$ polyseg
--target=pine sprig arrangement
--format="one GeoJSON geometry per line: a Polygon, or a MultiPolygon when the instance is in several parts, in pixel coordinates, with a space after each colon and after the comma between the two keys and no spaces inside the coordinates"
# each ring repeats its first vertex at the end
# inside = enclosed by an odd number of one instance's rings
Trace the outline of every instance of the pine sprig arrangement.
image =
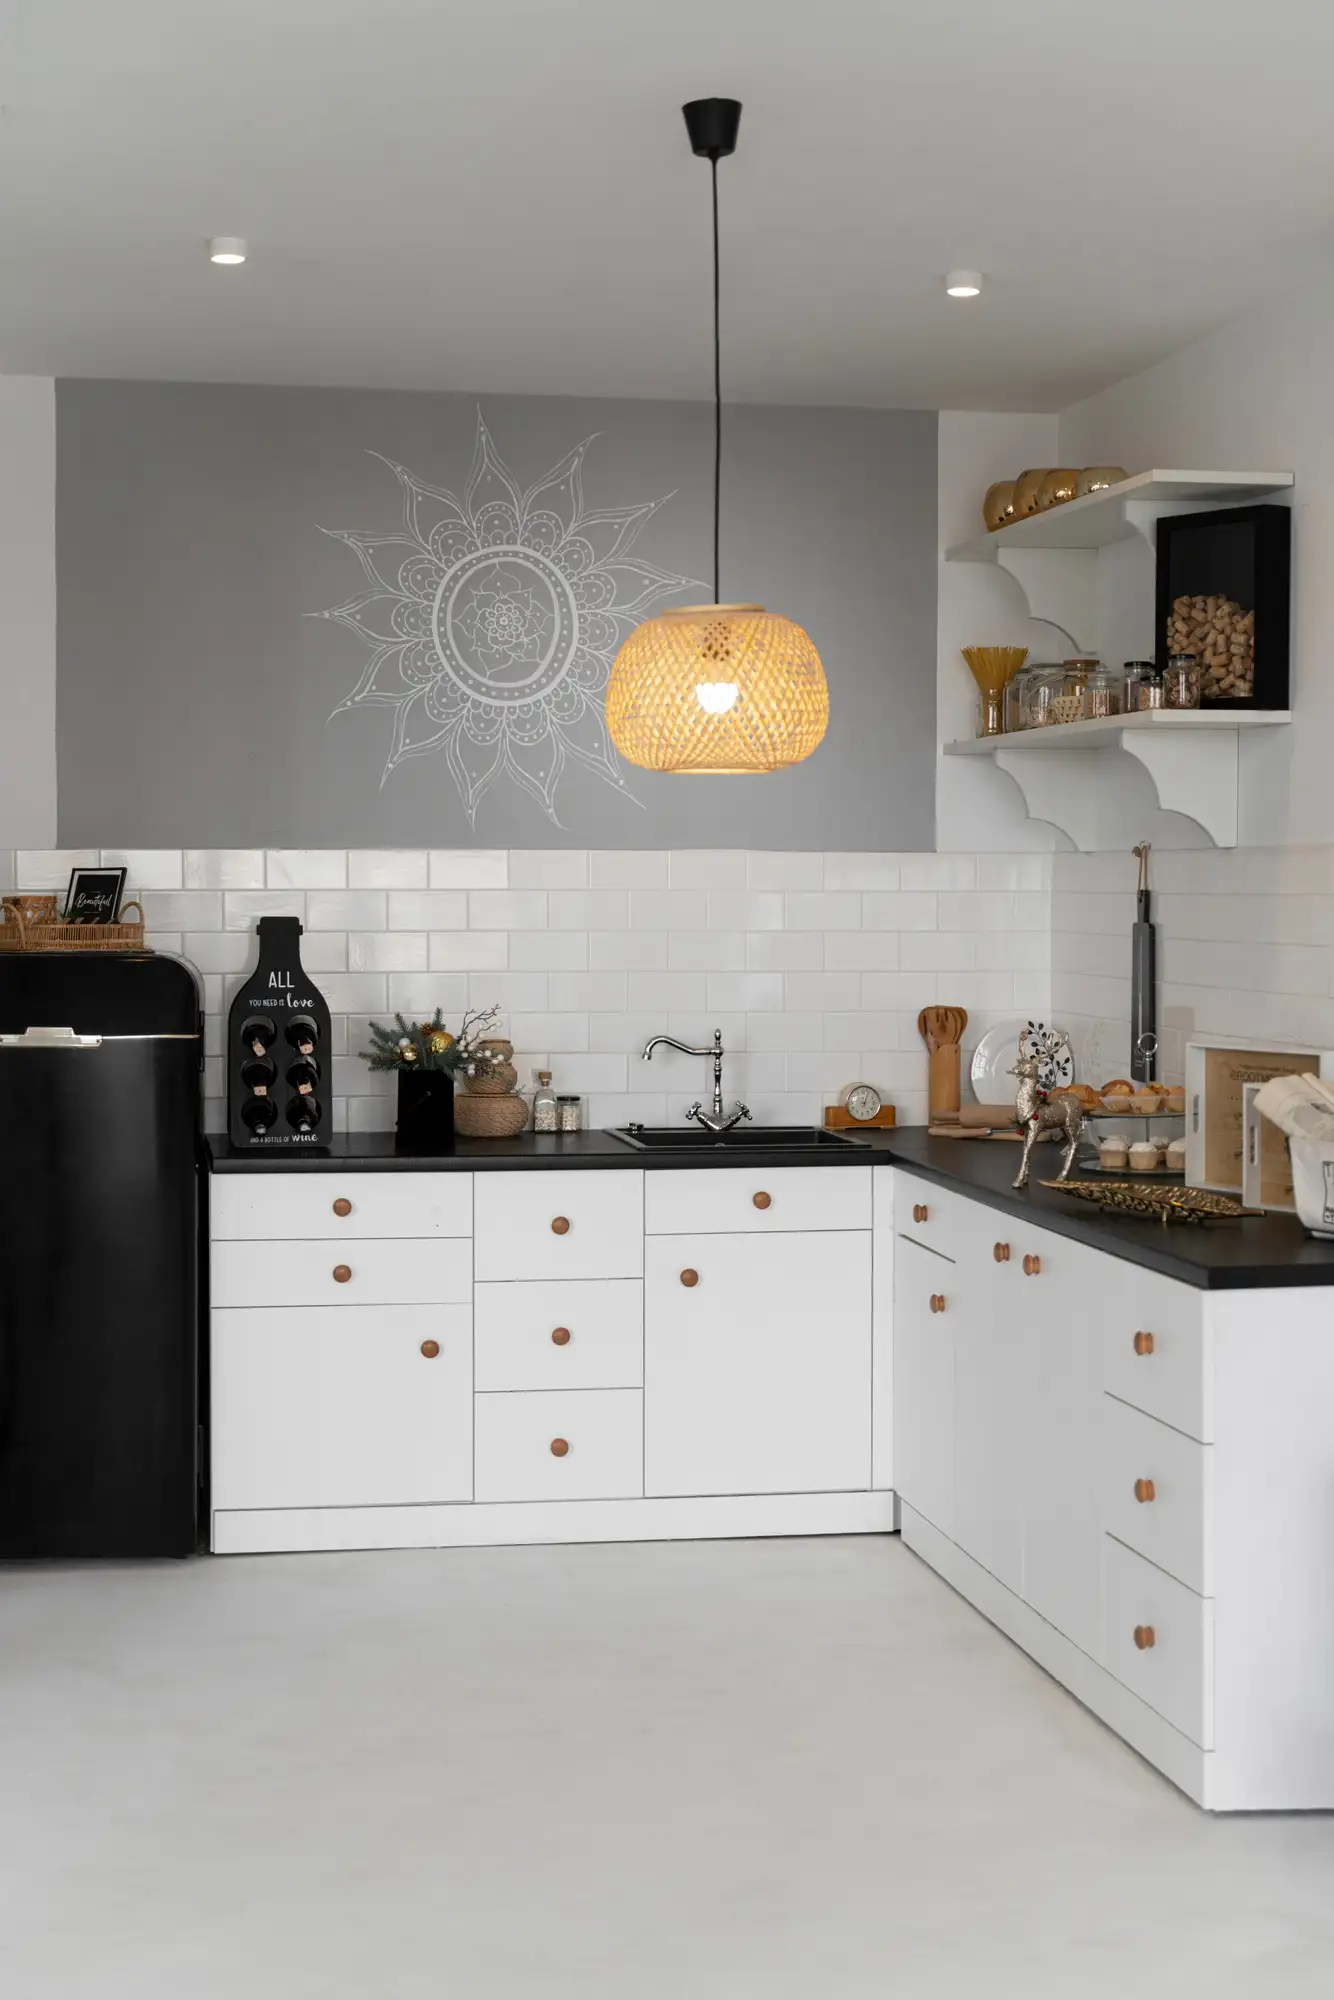
{"type": "Polygon", "coordinates": [[[500,1016],[498,1005],[487,1009],[465,1012],[457,1034],[445,1027],[442,1010],[438,1007],[430,1021],[411,1024],[402,1013],[395,1014],[393,1026],[383,1026],[373,1021],[368,1023],[371,1046],[360,1053],[372,1071],[382,1072],[400,1070],[442,1071],[449,1074],[474,1073],[479,1043],[490,1034],[500,1016]]]}

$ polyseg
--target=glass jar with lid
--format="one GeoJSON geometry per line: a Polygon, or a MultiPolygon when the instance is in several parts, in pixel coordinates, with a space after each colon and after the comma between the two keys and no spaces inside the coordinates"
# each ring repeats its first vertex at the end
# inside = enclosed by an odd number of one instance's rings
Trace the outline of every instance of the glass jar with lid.
{"type": "Polygon", "coordinates": [[[1077,656],[1063,662],[1060,681],[1052,700],[1052,721],[1063,724],[1082,719],[1085,692],[1090,678],[1101,664],[1095,656],[1077,656]]]}
{"type": "Polygon", "coordinates": [[[1180,653],[1170,656],[1164,676],[1164,707],[1181,709],[1195,709],[1201,706],[1201,674],[1198,656],[1190,653],[1180,653]]]}
{"type": "Polygon", "coordinates": [[[1052,705],[1064,677],[1064,670],[1055,664],[1033,665],[1023,676],[1021,727],[1026,729],[1049,726],[1057,719],[1052,710],[1052,705]]]}
{"type": "Polygon", "coordinates": [[[562,1133],[576,1133],[582,1130],[583,1121],[582,1100],[578,1094],[560,1094],[556,1101],[558,1131],[562,1133]]]}
{"type": "Polygon", "coordinates": [[[552,1072],[540,1069],[537,1074],[537,1087],[533,1100],[533,1129],[535,1133],[555,1133],[558,1129],[558,1102],[552,1086],[552,1072]]]}
{"type": "Polygon", "coordinates": [[[1124,688],[1121,673],[1110,665],[1099,665],[1090,673],[1083,692],[1082,717],[1087,720],[1121,715],[1124,703],[1124,688]]]}
{"type": "Polygon", "coordinates": [[[1136,706],[1139,711],[1162,709],[1165,700],[1164,679],[1160,670],[1154,664],[1138,678],[1136,685],[1136,706]]]}
{"type": "Polygon", "coordinates": [[[1156,675],[1158,670],[1153,660],[1136,659],[1124,661],[1122,670],[1123,692],[1123,713],[1135,713],[1140,706],[1139,690],[1144,681],[1156,675]]]}

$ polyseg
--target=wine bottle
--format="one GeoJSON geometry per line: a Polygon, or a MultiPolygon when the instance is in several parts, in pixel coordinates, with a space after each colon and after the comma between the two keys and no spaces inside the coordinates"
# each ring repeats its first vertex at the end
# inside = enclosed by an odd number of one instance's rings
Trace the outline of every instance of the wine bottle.
{"type": "Polygon", "coordinates": [[[299,1094],[306,1095],[312,1094],[320,1078],[319,1064],[312,1058],[304,1057],[290,1064],[286,1072],[286,1080],[290,1087],[299,1094]]]}
{"type": "Polygon", "coordinates": [[[313,1055],[318,1038],[317,1026],[310,1017],[302,1015],[294,1018],[287,1023],[285,1032],[288,1043],[303,1057],[309,1057],[313,1055]]]}
{"type": "Polygon", "coordinates": [[[243,1085],[257,1095],[265,1095],[276,1080],[277,1074],[276,1064],[267,1057],[253,1057],[242,1063],[241,1076],[243,1085]]]}
{"type": "Polygon", "coordinates": [[[269,1016],[255,1015],[247,1019],[241,1031],[242,1045],[251,1050],[256,1057],[263,1057],[275,1040],[276,1032],[273,1020],[269,1016]]]}
{"type": "Polygon", "coordinates": [[[322,1108],[318,1099],[312,1094],[299,1094],[290,1100],[286,1108],[287,1122],[297,1131],[317,1129],[322,1117],[322,1108]]]}
{"type": "Polygon", "coordinates": [[[266,1095],[252,1097],[242,1105],[240,1115],[246,1127],[252,1132],[261,1133],[272,1127],[277,1121],[278,1109],[272,1098],[266,1095]]]}

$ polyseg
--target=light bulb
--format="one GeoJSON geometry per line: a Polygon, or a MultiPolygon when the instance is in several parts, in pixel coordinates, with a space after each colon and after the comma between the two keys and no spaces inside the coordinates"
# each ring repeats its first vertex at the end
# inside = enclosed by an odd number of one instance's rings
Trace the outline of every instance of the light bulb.
{"type": "Polygon", "coordinates": [[[982,287],[982,277],[979,272],[959,269],[948,273],[945,280],[945,287],[949,297],[968,298],[979,296],[982,287]]]}
{"type": "Polygon", "coordinates": [[[226,236],[220,236],[209,239],[208,252],[211,263],[218,265],[230,266],[245,264],[248,253],[248,244],[244,238],[226,236]]]}
{"type": "Polygon", "coordinates": [[[717,715],[725,714],[735,705],[738,694],[738,684],[729,682],[699,683],[695,691],[697,702],[706,713],[717,715]]]}

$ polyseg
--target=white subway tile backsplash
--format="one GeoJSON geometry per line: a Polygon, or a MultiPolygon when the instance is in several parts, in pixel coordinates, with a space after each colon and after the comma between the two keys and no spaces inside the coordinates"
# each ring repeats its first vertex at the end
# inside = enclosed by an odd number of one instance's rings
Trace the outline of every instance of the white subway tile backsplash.
{"type": "MultiPolygon", "coordinates": [[[[306,901],[306,924],[308,930],[383,930],[387,923],[387,897],[384,891],[370,889],[309,892],[306,901]]],[[[234,899],[228,895],[229,922],[234,899]]]]}
{"type": "Polygon", "coordinates": [[[263,851],[254,849],[208,849],[204,850],[183,850],[182,886],[189,888],[263,888],[265,876],[263,851]]]}
{"type": "Polygon", "coordinates": [[[665,1016],[655,1012],[618,1012],[611,1014],[592,1013],[589,1022],[589,1046],[592,1051],[640,1055],[645,1044],[653,1035],[663,1031],[665,1016]]]}
{"type": "Polygon", "coordinates": [[[619,890],[557,890],[550,893],[548,921],[552,930],[605,931],[625,928],[628,922],[629,894],[619,890]]]}
{"type": "Polygon", "coordinates": [[[747,932],[745,941],[746,949],[745,963],[748,970],[817,971],[824,968],[826,941],[818,932],[788,932],[776,929],[747,932]]]}
{"type": "Polygon", "coordinates": [[[824,856],[823,887],[830,891],[886,891],[899,889],[901,856],[893,853],[829,853],[824,856]]]}
{"type": "Polygon", "coordinates": [[[785,1010],[781,1012],[749,1015],[746,1020],[745,1037],[746,1047],[751,1050],[787,1053],[822,1049],[823,1017],[819,1011],[798,1012],[785,1010]]]}
{"type": "Polygon", "coordinates": [[[431,850],[428,861],[428,878],[432,888],[503,889],[508,886],[508,852],[501,850],[431,850]]]}
{"type": "Polygon", "coordinates": [[[182,955],[190,961],[201,974],[244,971],[254,962],[257,948],[254,939],[246,933],[213,930],[183,933],[180,948],[182,955]]]}
{"type": "Polygon", "coordinates": [[[932,931],[905,931],[899,938],[901,967],[906,971],[948,972],[972,968],[977,962],[978,937],[971,931],[932,931]]]}
{"type": "Polygon", "coordinates": [[[892,970],[898,968],[900,940],[897,933],[869,931],[832,932],[824,938],[824,966],[827,971],[854,970],[892,970]]]}
{"type": "Polygon", "coordinates": [[[664,851],[611,851],[593,851],[590,855],[590,885],[596,889],[666,889],[668,880],[668,854],[664,851]]]}
{"type": "Polygon", "coordinates": [[[786,928],[796,931],[846,932],[860,929],[863,918],[861,894],[853,891],[837,892],[788,893],[784,903],[784,919],[786,928]]]}
{"type": "Polygon", "coordinates": [[[571,973],[557,972],[549,975],[547,1004],[552,1011],[589,1011],[610,1012],[625,1009],[627,1002],[627,986],[628,976],[625,972],[597,971],[586,973],[571,973]]]}
{"type": "MultiPolygon", "coordinates": [[[[744,893],[722,891],[711,893],[708,899],[707,925],[712,930],[750,932],[770,931],[777,932],[783,929],[785,896],[781,893],[752,891],[744,893]]],[[[682,922],[678,928],[698,928],[698,924],[682,922]]]]}
{"type": "Polygon", "coordinates": [[[512,889],[583,889],[589,884],[589,854],[582,850],[511,850],[509,854],[508,884],[512,889]]]}
{"type": "MultiPolygon", "coordinates": [[[[516,970],[551,971],[580,971],[588,969],[590,941],[586,933],[540,930],[525,930],[510,932],[507,937],[509,964],[516,970]]],[[[505,934],[472,932],[471,936],[477,943],[492,937],[505,942],[505,934]]]]}
{"type": "Polygon", "coordinates": [[[629,898],[629,924],[632,929],[658,931],[694,929],[701,930],[708,927],[708,897],[702,892],[663,890],[659,891],[632,891],[629,898]]]}
{"type": "MultiPolygon", "coordinates": [[[[324,974],[318,983],[331,1012],[343,1014],[366,1014],[382,1016],[389,1002],[386,975],[377,973],[348,973],[324,974]]],[[[395,1000],[394,1006],[403,1004],[395,1000]]]]}
{"type": "Polygon", "coordinates": [[[428,965],[432,971],[478,972],[504,970],[511,961],[511,949],[521,941],[518,937],[512,939],[504,932],[459,931],[431,932],[428,942],[428,965]]]}
{"type": "Polygon", "coordinates": [[[710,1011],[720,1009],[749,1013],[781,1010],[784,1004],[784,979],[804,976],[762,972],[711,972],[706,974],[706,1005],[710,1011]]]}
{"type": "Polygon", "coordinates": [[[787,1007],[798,1012],[813,1011],[822,1014],[827,1011],[854,1008],[860,1005],[860,987],[862,975],[853,970],[816,973],[785,973],[783,977],[787,1007]]]}
{"type": "Polygon", "coordinates": [[[429,931],[462,930],[468,927],[468,895],[464,891],[433,889],[422,891],[389,891],[387,923],[390,930],[429,931]]]}
{"type": "Polygon", "coordinates": [[[747,889],[747,856],[742,850],[687,850],[670,852],[668,859],[668,883],[672,890],[700,890],[708,892],[747,889]]]}
{"type": "Polygon", "coordinates": [[[348,935],[348,969],[353,972],[404,972],[425,970],[428,963],[428,940],[425,932],[353,932],[348,935]]]}
{"type": "MultiPolygon", "coordinates": [[[[595,970],[640,971],[666,969],[668,944],[666,933],[628,931],[592,932],[587,939],[588,965],[595,970]]],[[[551,937],[561,939],[581,937],[578,933],[551,933],[551,937]]]]}
{"type": "Polygon", "coordinates": [[[939,923],[936,894],[914,891],[867,893],[863,899],[863,923],[870,929],[906,932],[911,930],[934,931],[939,923]]]}
{"type": "Polygon", "coordinates": [[[943,892],[937,896],[937,922],[942,933],[962,931],[974,934],[982,931],[1014,928],[1014,895],[976,892],[943,892]]]}
{"type": "Polygon", "coordinates": [[[473,890],[468,897],[470,927],[477,929],[504,930],[516,931],[545,929],[547,925],[547,896],[545,891],[473,890]]]}
{"type": "Polygon", "coordinates": [[[138,899],[143,907],[145,924],[148,928],[200,931],[222,928],[222,894],[216,891],[145,890],[138,899]]]}
{"type": "Polygon", "coordinates": [[[536,1012],[512,1014],[510,1021],[510,1034],[517,1048],[544,1050],[552,1056],[587,1052],[589,1044],[589,1017],[587,1013],[536,1012]]]}
{"type": "Polygon", "coordinates": [[[706,974],[694,972],[632,971],[628,979],[627,1005],[631,1011],[656,1012],[660,1020],[673,1010],[703,1009],[706,1004],[706,974]]]}
{"type": "Polygon", "coordinates": [[[347,879],[347,854],[345,850],[267,850],[266,855],[266,883],[269,888],[336,889],[345,886],[347,879]]]}
{"type": "Polygon", "coordinates": [[[1051,855],[1043,853],[1009,855],[999,854],[979,854],[976,859],[978,889],[984,891],[1049,891],[1051,880],[1051,855]]]}
{"type": "Polygon", "coordinates": [[[900,887],[906,891],[966,891],[977,887],[977,860],[973,854],[938,853],[905,855],[900,858],[900,887]]]}
{"type": "Polygon", "coordinates": [[[429,858],[425,850],[374,849],[350,851],[348,855],[347,884],[350,888],[423,889],[427,886],[429,858]]]}
{"type": "Polygon", "coordinates": [[[100,851],[95,848],[62,850],[17,850],[13,859],[17,890],[32,893],[64,892],[68,888],[71,871],[77,867],[97,867],[100,863],[100,851]]]}
{"type": "Polygon", "coordinates": [[[718,971],[740,971],[745,969],[747,960],[745,936],[737,932],[671,932],[668,939],[668,967],[673,970],[718,971]]]}
{"type": "Polygon", "coordinates": [[[348,965],[348,933],[337,931],[311,932],[308,928],[301,939],[301,955],[303,967],[311,973],[346,970],[348,965]]]}
{"type": "Polygon", "coordinates": [[[822,887],[853,886],[826,883],[824,879],[824,858],[821,854],[796,852],[765,852],[753,851],[746,856],[746,887],[753,892],[812,891],[822,887]]]}
{"type": "MultiPolygon", "coordinates": [[[[388,979],[387,1004],[392,1011],[417,1014],[423,1019],[430,1018],[438,1006],[448,1015],[461,1014],[469,1002],[468,980],[475,975],[418,971],[390,973],[388,979]]],[[[370,974],[350,975],[349,979],[372,979],[370,974]]],[[[374,1002],[368,1000],[358,1005],[372,1006],[374,1002]]],[[[344,1011],[355,1011],[350,1007],[344,1011]]]]}
{"type": "Polygon", "coordinates": [[[628,1058],[624,1053],[561,1053],[559,1060],[559,1077],[556,1088],[573,1093],[601,1092],[624,1093],[628,1090],[628,1058]]]}
{"type": "Polygon", "coordinates": [[[102,849],[101,864],[107,867],[127,867],[126,895],[134,898],[142,890],[165,890],[183,888],[183,856],[180,850],[142,850],[102,849]]]}
{"type": "Polygon", "coordinates": [[[497,1005],[509,1013],[543,1011],[548,1005],[549,975],[540,971],[499,971],[482,970],[467,974],[467,1004],[473,1008],[497,1005]]]}

